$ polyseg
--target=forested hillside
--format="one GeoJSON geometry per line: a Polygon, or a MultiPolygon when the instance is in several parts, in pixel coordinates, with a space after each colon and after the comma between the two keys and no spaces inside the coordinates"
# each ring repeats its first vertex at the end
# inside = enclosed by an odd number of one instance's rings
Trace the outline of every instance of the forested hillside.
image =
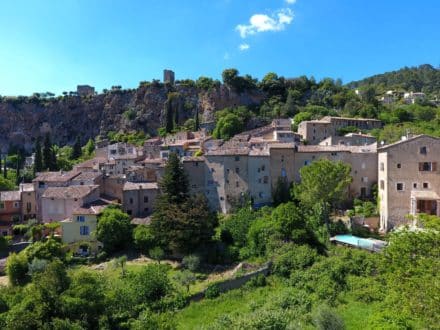
{"type": "Polygon", "coordinates": [[[368,85],[376,85],[377,90],[385,91],[391,89],[400,89],[417,92],[423,92],[428,94],[435,93],[439,94],[440,88],[440,69],[428,64],[424,64],[417,67],[405,67],[398,70],[375,75],[361,80],[352,82],[347,85],[351,88],[356,88],[368,85]]]}

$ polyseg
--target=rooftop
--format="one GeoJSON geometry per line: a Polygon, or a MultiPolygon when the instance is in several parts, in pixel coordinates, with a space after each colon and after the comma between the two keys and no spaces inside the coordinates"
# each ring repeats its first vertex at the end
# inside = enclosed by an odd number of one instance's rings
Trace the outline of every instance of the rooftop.
{"type": "Polygon", "coordinates": [[[81,174],[74,178],[75,182],[77,180],[93,180],[102,176],[102,173],[97,171],[91,171],[87,172],[81,172],[81,174]]]}
{"type": "Polygon", "coordinates": [[[81,186],[58,187],[51,187],[46,189],[42,196],[42,197],[46,198],[67,199],[78,198],[82,198],[88,195],[100,187],[97,185],[79,185],[81,186]]]}
{"type": "Polygon", "coordinates": [[[419,134],[421,135],[416,135],[408,138],[402,139],[396,142],[386,145],[382,146],[377,149],[378,152],[386,151],[388,149],[405,143],[412,142],[416,140],[425,137],[423,138],[427,138],[435,140],[440,140],[440,138],[424,134],[419,134]]]}
{"type": "Polygon", "coordinates": [[[124,192],[125,191],[136,190],[149,190],[158,189],[158,184],[154,182],[142,183],[140,183],[126,182],[123,187],[124,192]]]}
{"type": "Polygon", "coordinates": [[[37,177],[33,180],[33,182],[37,182],[41,181],[46,182],[67,182],[71,180],[80,174],[80,172],[74,171],[65,172],[61,171],[58,171],[54,172],[44,172],[38,173],[37,177]]]}
{"type": "Polygon", "coordinates": [[[35,189],[34,184],[30,183],[21,183],[19,187],[19,190],[23,192],[31,192],[35,191],[35,189]]]}
{"type": "Polygon", "coordinates": [[[21,195],[19,191],[4,191],[0,192],[0,200],[3,201],[20,201],[21,199],[21,195]]]}
{"type": "Polygon", "coordinates": [[[98,200],[79,208],[77,208],[71,213],[76,215],[89,214],[93,215],[93,214],[97,215],[99,214],[110,204],[108,200],[100,199],[98,200]]]}

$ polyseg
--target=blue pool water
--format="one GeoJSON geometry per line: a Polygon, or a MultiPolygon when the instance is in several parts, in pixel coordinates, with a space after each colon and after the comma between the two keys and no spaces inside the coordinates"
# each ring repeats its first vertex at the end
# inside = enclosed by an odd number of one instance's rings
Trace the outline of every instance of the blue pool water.
{"type": "Polygon", "coordinates": [[[332,239],[337,242],[346,244],[365,249],[374,251],[376,250],[380,250],[383,246],[383,244],[380,244],[381,241],[367,239],[351,235],[337,235],[332,239]]]}

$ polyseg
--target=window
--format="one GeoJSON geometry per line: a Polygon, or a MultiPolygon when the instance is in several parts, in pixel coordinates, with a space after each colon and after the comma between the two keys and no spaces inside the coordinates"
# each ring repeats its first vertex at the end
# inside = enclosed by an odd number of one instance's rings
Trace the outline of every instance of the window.
{"type": "Polygon", "coordinates": [[[236,181],[236,187],[239,187],[239,181],[236,181]]]}
{"type": "Polygon", "coordinates": [[[79,222],[85,222],[85,216],[83,215],[79,215],[76,217],[76,221],[79,222]]]}
{"type": "Polygon", "coordinates": [[[27,212],[30,212],[32,208],[32,206],[31,202],[27,202],[26,205],[27,212]]]}
{"type": "Polygon", "coordinates": [[[283,167],[281,170],[281,177],[286,177],[286,171],[283,167]]]}
{"type": "Polygon", "coordinates": [[[331,152],[331,156],[337,156],[337,152],[331,152]]]}
{"type": "Polygon", "coordinates": [[[382,161],[380,164],[380,171],[384,171],[384,164],[382,161]]]}
{"type": "Polygon", "coordinates": [[[148,212],[149,210],[149,208],[147,206],[145,209],[144,207],[144,212],[148,212]]]}
{"type": "Polygon", "coordinates": [[[310,161],[309,160],[305,160],[304,163],[305,167],[306,166],[310,164],[310,161]]]}
{"type": "Polygon", "coordinates": [[[436,162],[420,162],[419,165],[419,171],[424,171],[435,172],[436,170],[436,162]]]}
{"type": "Polygon", "coordinates": [[[420,148],[420,154],[425,155],[427,154],[427,147],[425,146],[421,147],[420,148]]]}
{"type": "Polygon", "coordinates": [[[418,187],[417,183],[413,183],[413,188],[416,189],[417,189],[417,185],[418,187]]]}
{"type": "Polygon", "coordinates": [[[397,166],[398,169],[402,168],[401,167],[401,163],[398,163],[397,166]]]}
{"type": "Polygon", "coordinates": [[[397,191],[403,191],[404,189],[404,184],[402,183],[397,183],[396,186],[397,191]]]}
{"type": "Polygon", "coordinates": [[[262,183],[262,179],[260,177],[258,180],[258,183],[262,183]]]}
{"type": "Polygon", "coordinates": [[[428,182],[424,182],[423,184],[423,188],[426,189],[430,188],[429,187],[429,183],[428,182]]]}
{"type": "Polygon", "coordinates": [[[262,164],[261,171],[265,171],[265,165],[263,165],[262,164]]]}
{"type": "Polygon", "coordinates": [[[264,176],[263,180],[264,184],[267,184],[268,182],[268,176],[264,176]]]}
{"type": "Polygon", "coordinates": [[[200,163],[196,162],[192,164],[195,164],[193,165],[197,167],[199,164],[200,163]]]}
{"type": "Polygon", "coordinates": [[[133,198],[129,198],[129,203],[132,204],[133,204],[133,198]]]}
{"type": "Polygon", "coordinates": [[[259,192],[259,198],[263,198],[264,196],[263,192],[259,192]]]}
{"type": "Polygon", "coordinates": [[[44,188],[45,186],[45,182],[40,181],[39,183],[38,181],[38,187],[40,188],[44,188]]]}
{"type": "Polygon", "coordinates": [[[368,177],[362,177],[361,180],[361,182],[366,183],[368,182],[368,177]]]}
{"type": "Polygon", "coordinates": [[[127,210],[126,212],[128,215],[132,215],[132,211],[131,210],[127,210]]]}
{"type": "Polygon", "coordinates": [[[238,175],[240,171],[240,169],[238,167],[236,169],[235,167],[235,171],[238,175]]]}
{"type": "Polygon", "coordinates": [[[223,195],[222,197],[221,195],[220,200],[223,201],[224,199],[223,195]]]}
{"type": "Polygon", "coordinates": [[[14,208],[19,208],[19,202],[14,202],[13,205],[14,208]]]}
{"type": "Polygon", "coordinates": [[[215,169],[213,168],[210,169],[212,174],[213,173],[215,172],[215,169]]]}
{"type": "Polygon", "coordinates": [[[384,180],[380,180],[380,189],[383,190],[384,190],[384,180]]]}
{"type": "Polygon", "coordinates": [[[361,166],[362,169],[365,169],[366,167],[365,163],[362,163],[361,166]]]}
{"type": "Polygon", "coordinates": [[[281,158],[281,162],[284,162],[284,155],[282,155],[281,158]]]}
{"type": "Polygon", "coordinates": [[[88,236],[89,234],[89,227],[87,226],[80,226],[80,235],[83,236],[88,236]]]}
{"type": "Polygon", "coordinates": [[[226,174],[227,172],[229,175],[230,169],[228,167],[226,170],[226,174]]]}
{"type": "Polygon", "coordinates": [[[240,157],[239,156],[235,156],[235,161],[239,161],[240,159],[240,157]]]}
{"type": "Polygon", "coordinates": [[[149,199],[148,196],[144,196],[144,203],[148,203],[149,199]]]}

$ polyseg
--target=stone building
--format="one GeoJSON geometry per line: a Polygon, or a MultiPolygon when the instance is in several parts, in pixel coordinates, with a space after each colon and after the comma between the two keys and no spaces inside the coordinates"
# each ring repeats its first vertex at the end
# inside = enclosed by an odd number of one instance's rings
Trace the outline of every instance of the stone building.
{"type": "Polygon", "coordinates": [[[369,130],[382,127],[382,121],[374,119],[358,118],[332,117],[327,116],[319,120],[303,121],[298,126],[298,132],[302,137],[309,144],[315,145],[331,136],[336,136],[340,135],[340,129],[347,127],[353,127],[360,130],[369,130]]]}
{"type": "Polygon", "coordinates": [[[21,197],[19,191],[2,191],[0,194],[0,231],[3,236],[10,235],[12,234],[12,228],[13,224],[21,220],[21,197]]]}
{"type": "Polygon", "coordinates": [[[76,209],[99,199],[99,186],[94,185],[92,186],[87,186],[82,186],[54,187],[47,188],[41,196],[41,220],[46,223],[48,222],[59,221],[72,217],[72,212],[76,209]]]}
{"type": "Polygon", "coordinates": [[[78,96],[83,96],[94,95],[95,93],[95,88],[91,86],[87,85],[77,85],[77,92],[78,96]]]}
{"type": "Polygon", "coordinates": [[[152,213],[155,200],[159,192],[157,183],[138,183],[126,182],[123,187],[123,191],[122,206],[124,211],[132,217],[136,217],[141,218],[146,217],[152,213]]]}
{"type": "Polygon", "coordinates": [[[407,216],[423,213],[440,216],[440,178],[438,166],[440,159],[440,139],[425,135],[420,135],[405,139],[378,149],[378,170],[380,209],[380,227],[381,231],[387,231],[400,225],[409,225],[413,223],[407,216]]]}
{"type": "Polygon", "coordinates": [[[19,187],[19,191],[21,195],[21,211],[23,220],[33,219],[37,217],[37,203],[35,187],[32,183],[22,183],[19,187]]]}
{"type": "Polygon", "coordinates": [[[171,83],[169,84],[174,85],[175,79],[175,74],[172,70],[166,69],[163,72],[163,82],[166,83],[171,83]]]}
{"type": "Polygon", "coordinates": [[[318,145],[329,146],[335,145],[358,146],[363,146],[370,145],[377,142],[376,138],[370,135],[359,133],[349,133],[343,136],[331,136],[321,141],[318,145]]]}

